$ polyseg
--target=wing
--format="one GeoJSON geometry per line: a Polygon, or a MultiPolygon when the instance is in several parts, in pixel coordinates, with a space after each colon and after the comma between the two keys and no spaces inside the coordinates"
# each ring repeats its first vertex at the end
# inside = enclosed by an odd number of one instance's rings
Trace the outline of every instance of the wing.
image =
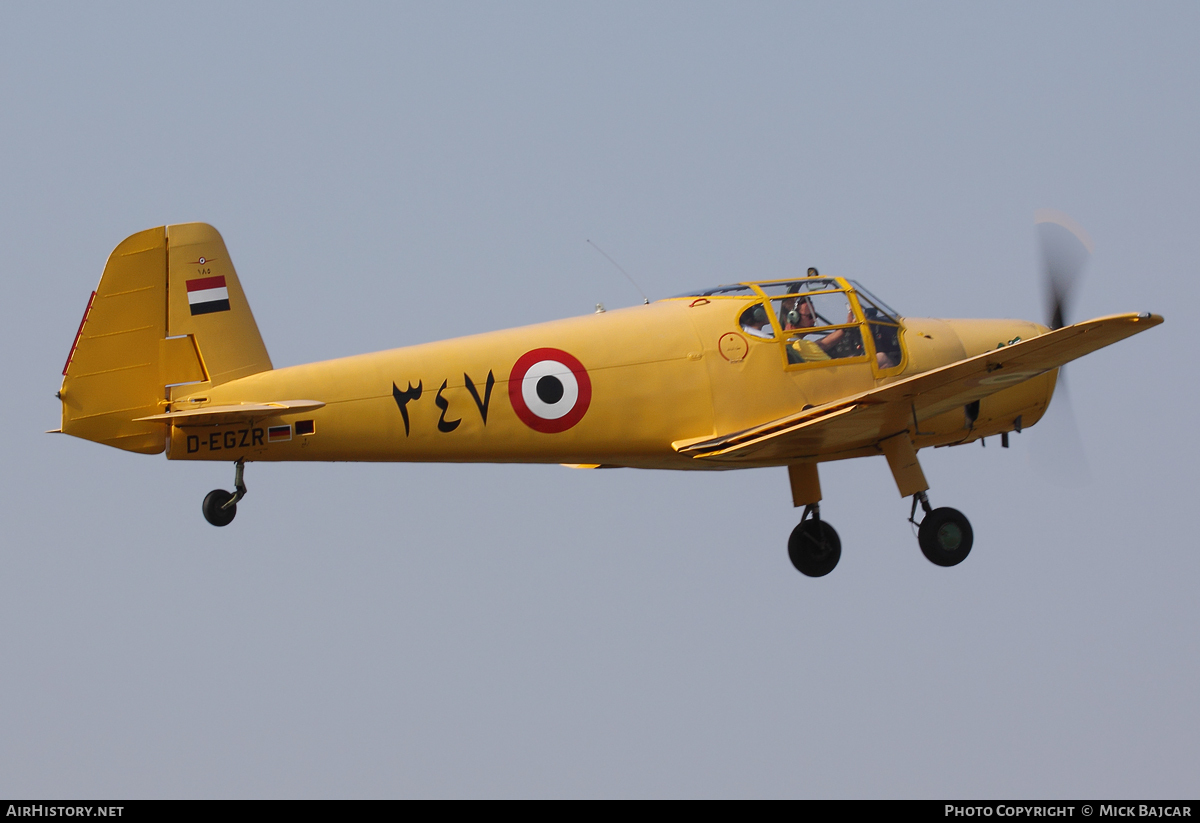
{"type": "Polygon", "coordinates": [[[915,422],[970,403],[1164,322],[1162,316],[1146,314],[1124,314],[1095,319],[1063,328],[840,400],[728,435],[696,441],[680,441],[672,444],[676,451],[698,459],[727,463],[787,461],[870,446],[913,426],[915,422]]]}

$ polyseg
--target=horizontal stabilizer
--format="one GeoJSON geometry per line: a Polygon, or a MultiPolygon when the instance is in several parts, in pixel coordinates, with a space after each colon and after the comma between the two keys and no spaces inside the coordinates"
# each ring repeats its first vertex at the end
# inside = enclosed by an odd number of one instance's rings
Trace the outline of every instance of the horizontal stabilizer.
{"type": "Polygon", "coordinates": [[[277,415],[314,410],[323,407],[325,403],[312,400],[288,400],[259,403],[246,403],[210,406],[175,411],[138,418],[137,421],[159,421],[172,423],[176,426],[202,426],[250,423],[277,415]]]}
{"type": "Polygon", "coordinates": [[[731,464],[796,460],[868,446],[908,429],[917,421],[928,419],[1059,367],[1072,360],[1162,323],[1162,316],[1147,314],[1122,314],[1086,321],[944,366],[837,401],[741,431],[712,438],[674,442],[675,451],[700,459],[731,464]]]}

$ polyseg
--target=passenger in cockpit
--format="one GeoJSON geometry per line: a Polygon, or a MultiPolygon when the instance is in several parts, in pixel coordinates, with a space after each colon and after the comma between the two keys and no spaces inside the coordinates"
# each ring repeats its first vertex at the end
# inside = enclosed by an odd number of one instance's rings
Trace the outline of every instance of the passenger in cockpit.
{"type": "Polygon", "coordinates": [[[739,320],[742,330],[748,334],[759,338],[774,339],[774,330],[771,325],[765,308],[759,303],[745,310],[739,320]]]}

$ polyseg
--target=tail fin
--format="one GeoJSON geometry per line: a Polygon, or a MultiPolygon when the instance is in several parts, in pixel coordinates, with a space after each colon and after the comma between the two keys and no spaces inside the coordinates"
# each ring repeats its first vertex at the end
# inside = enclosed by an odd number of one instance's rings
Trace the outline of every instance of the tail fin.
{"type": "Polygon", "coordinates": [[[97,289],[92,296],[63,371],[64,379],[59,395],[63,405],[62,432],[136,452],[152,454],[163,451],[168,434],[164,422],[136,420],[162,412],[176,390],[190,395],[205,388],[273,368],[220,233],[207,224],[193,223],[151,229],[128,237],[111,254],[97,289]]]}

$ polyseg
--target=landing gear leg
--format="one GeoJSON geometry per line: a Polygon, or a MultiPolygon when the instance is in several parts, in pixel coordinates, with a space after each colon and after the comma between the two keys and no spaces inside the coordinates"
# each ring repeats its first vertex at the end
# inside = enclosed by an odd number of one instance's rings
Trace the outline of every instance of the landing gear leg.
{"type": "Polygon", "coordinates": [[[841,549],[840,540],[835,530],[826,522],[820,519],[818,502],[806,506],[801,521],[791,534],[788,543],[789,558],[797,570],[808,577],[820,577],[828,574],[835,568],[840,558],[841,549]]]}
{"type": "Polygon", "coordinates": [[[948,507],[932,509],[926,494],[929,486],[920,467],[916,451],[907,431],[883,441],[881,445],[902,498],[912,495],[913,503],[909,521],[918,527],[918,540],[922,551],[928,560],[939,566],[955,566],[967,557],[973,543],[973,533],[967,518],[956,510],[948,507]],[[919,524],[915,519],[918,504],[925,514],[919,524]]]}
{"type": "Polygon", "coordinates": [[[950,507],[931,508],[926,495],[923,491],[913,495],[913,506],[909,521],[918,526],[918,541],[924,556],[934,564],[945,567],[957,565],[967,557],[973,545],[973,531],[968,519],[960,512],[950,507]],[[918,525],[914,519],[919,502],[925,514],[918,525]]]}
{"type": "Polygon", "coordinates": [[[202,511],[205,518],[212,525],[222,527],[231,523],[236,515],[237,503],[248,493],[244,481],[244,459],[239,459],[235,464],[235,492],[230,493],[220,489],[211,491],[204,499],[202,506],[202,511]]]}

